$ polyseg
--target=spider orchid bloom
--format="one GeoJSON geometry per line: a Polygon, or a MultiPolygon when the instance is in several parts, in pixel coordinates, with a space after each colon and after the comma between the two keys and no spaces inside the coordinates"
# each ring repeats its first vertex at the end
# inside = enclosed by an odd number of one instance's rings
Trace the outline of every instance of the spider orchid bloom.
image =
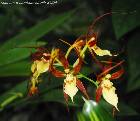
{"type": "Polygon", "coordinates": [[[45,60],[43,57],[40,61],[38,60],[34,61],[31,67],[31,71],[33,74],[32,73],[31,83],[32,85],[30,89],[29,95],[32,95],[37,93],[38,92],[38,88],[36,86],[39,82],[38,77],[39,77],[41,73],[47,72],[49,69],[49,60],[45,60]]]}
{"type": "Polygon", "coordinates": [[[70,68],[69,64],[67,60],[63,54],[61,51],[58,58],[62,64],[64,68],[64,72],[60,71],[53,67],[53,65],[51,65],[50,70],[54,76],[58,77],[62,77],[66,78],[64,80],[63,87],[64,97],[66,101],[67,104],[68,102],[68,98],[70,97],[73,103],[73,99],[76,94],[77,94],[78,90],[80,90],[88,99],[88,95],[85,88],[84,87],[82,82],[78,79],[76,75],[79,73],[81,67],[82,61],[83,60],[79,59],[79,63],[78,64],[74,66],[72,70],[70,70],[70,68]]]}
{"type": "Polygon", "coordinates": [[[96,54],[96,55],[101,56],[106,56],[104,55],[112,56],[111,52],[108,50],[103,50],[95,44],[97,43],[96,36],[92,36],[94,37],[91,37],[87,43],[87,44],[89,48],[89,49],[93,50],[96,54]]]}
{"type": "Polygon", "coordinates": [[[106,76],[102,78],[102,83],[101,81],[100,88],[102,89],[102,93],[103,97],[106,101],[112,105],[119,111],[118,106],[117,108],[118,101],[118,97],[116,93],[115,92],[116,88],[114,87],[112,82],[110,81],[111,75],[112,74],[107,74],[106,76]]]}
{"type": "Polygon", "coordinates": [[[32,95],[37,93],[38,91],[37,84],[39,83],[39,79],[38,78],[40,75],[41,74],[48,71],[49,70],[49,66],[51,55],[49,53],[43,52],[41,51],[43,50],[38,49],[38,51],[36,53],[32,54],[33,64],[31,66],[31,70],[32,74],[31,81],[30,80],[31,86],[29,91],[29,95],[32,95]]]}
{"type": "Polygon", "coordinates": [[[66,70],[65,71],[65,76],[66,78],[64,80],[63,90],[65,94],[66,97],[66,95],[70,96],[70,97],[73,103],[73,97],[77,94],[78,90],[78,85],[79,87],[78,82],[79,81],[76,76],[71,73],[69,69],[68,69],[66,70]]]}
{"type": "Polygon", "coordinates": [[[49,64],[51,56],[51,54],[46,52],[45,53],[45,49],[39,48],[37,52],[33,54],[32,53],[33,63],[31,67],[31,72],[33,73],[33,77],[38,78],[40,74],[45,72],[49,70],[49,64]]]}
{"type": "MultiPolygon", "coordinates": [[[[70,45],[70,47],[67,52],[66,54],[66,58],[67,58],[69,54],[72,49],[75,49],[80,52],[80,55],[83,59],[85,55],[86,54],[84,54],[87,49],[88,48],[92,55],[94,55],[93,52],[97,55],[99,56],[103,56],[107,55],[109,56],[113,56],[109,50],[103,50],[99,47],[98,47],[96,43],[97,43],[97,39],[96,34],[91,34],[93,35],[87,36],[84,35],[80,37],[71,45],[69,43],[62,40],[60,41],[64,41],[63,42],[68,44],[69,45],[70,45]]],[[[114,56],[116,56],[115,54],[114,56]]],[[[95,57],[94,58],[95,60],[95,57]]]]}
{"type": "Polygon", "coordinates": [[[38,78],[40,74],[48,71],[49,69],[49,59],[47,60],[42,57],[41,60],[38,60],[34,61],[31,67],[31,70],[33,74],[33,77],[38,78]]]}
{"type": "Polygon", "coordinates": [[[120,78],[120,77],[124,72],[123,68],[122,68],[118,71],[112,74],[108,74],[107,72],[109,71],[115,67],[121,64],[122,62],[119,63],[113,67],[112,66],[110,70],[110,68],[104,71],[106,71],[106,73],[103,74],[105,75],[103,76],[98,80],[100,84],[99,85],[99,86],[96,91],[96,100],[98,103],[102,94],[103,96],[103,97],[106,101],[112,105],[119,111],[118,106],[117,108],[118,101],[118,97],[116,93],[115,92],[116,88],[114,87],[112,82],[111,81],[111,80],[120,78]]]}

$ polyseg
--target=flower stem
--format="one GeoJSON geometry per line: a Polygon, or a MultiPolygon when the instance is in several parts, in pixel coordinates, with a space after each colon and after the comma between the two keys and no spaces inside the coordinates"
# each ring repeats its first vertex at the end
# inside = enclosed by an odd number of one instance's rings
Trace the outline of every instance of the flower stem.
{"type": "Polygon", "coordinates": [[[80,74],[79,76],[84,78],[95,85],[97,87],[98,87],[98,83],[89,78],[81,73],[80,74]]]}
{"type": "Polygon", "coordinates": [[[0,104],[0,108],[1,110],[10,103],[17,99],[17,98],[22,97],[23,97],[23,94],[19,92],[17,93],[12,93],[14,94],[10,97],[9,97],[0,104]]]}

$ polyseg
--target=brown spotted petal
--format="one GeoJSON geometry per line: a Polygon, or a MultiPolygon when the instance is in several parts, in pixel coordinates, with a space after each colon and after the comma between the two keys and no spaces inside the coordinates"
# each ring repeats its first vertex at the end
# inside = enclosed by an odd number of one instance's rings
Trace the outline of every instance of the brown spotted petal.
{"type": "Polygon", "coordinates": [[[63,71],[58,70],[53,67],[52,68],[51,66],[50,71],[55,77],[64,77],[65,75],[65,73],[61,72],[63,71]]]}
{"type": "Polygon", "coordinates": [[[77,79],[76,84],[76,85],[81,92],[85,95],[88,100],[89,98],[89,97],[85,88],[83,84],[80,80],[77,79]]]}
{"type": "Polygon", "coordinates": [[[69,63],[64,54],[62,51],[59,51],[59,54],[58,58],[66,70],[69,66],[69,63]]]}
{"type": "Polygon", "coordinates": [[[102,94],[102,87],[98,87],[96,90],[96,102],[99,102],[102,94]]]}
{"type": "Polygon", "coordinates": [[[110,81],[111,80],[120,78],[123,74],[124,73],[124,69],[123,68],[118,71],[112,74],[111,75],[110,81]]]}
{"type": "Polygon", "coordinates": [[[55,57],[50,63],[49,71],[56,77],[64,77],[65,76],[65,72],[64,74],[63,72],[56,69],[53,64],[54,64],[55,57]]]}
{"type": "Polygon", "coordinates": [[[75,62],[73,66],[73,71],[72,69],[73,73],[74,74],[78,74],[80,72],[82,64],[82,60],[83,61],[81,57],[79,58],[78,58],[76,62],[75,62]]]}
{"type": "Polygon", "coordinates": [[[92,37],[91,37],[87,43],[89,47],[93,47],[96,43],[97,41],[95,35],[92,37]]]}
{"type": "Polygon", "coordinates": [[[41,52],[36,52],[32,54],[31,55],[32,61],[41,60],[41,59],[43,55],[43,53],[41,52]]]}
{"type": "Polygon", "coordinates": [[[45,57],[43,56],[44,54],[51,55],[47,52],[46,48],[40,47],[38,47],[36,52],[32,54],[31,53],[31,57],[33,61],[40,60],[41,60],[42,57],[45,57]]]}

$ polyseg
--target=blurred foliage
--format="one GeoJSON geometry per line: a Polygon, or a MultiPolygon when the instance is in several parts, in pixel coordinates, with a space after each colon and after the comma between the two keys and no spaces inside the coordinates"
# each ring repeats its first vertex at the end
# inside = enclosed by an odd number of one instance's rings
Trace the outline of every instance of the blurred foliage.
{"type": "Polygon", "coordinates": [[[122,14],[113,14],[113,24],[115,32],[117,39],[118,39],[130,31],[138,27],[140,24],[138,21],[140,18],[139,13],[140,9],[139,4],[135,4],[139,1],[135,0],[136,1],[128,0],[124,0],[122,1],[118,0],[114,2],[112,7],[112,11],[116,11],[117,13],[117,11],[121,13],[122,11],[122,14]]]}
{"type": "MultiPolygon", "coordinates": [[[[58,4],[54,5],[4,5],[0,5],[0,38],[1,42],[0,51],[0,78],[1,82],[0,89],[1,87],[0,96],[0,106],[1,110],[0,115],[2,121],[18,121],[18,117],[14,119],[14,116],[20,117],[20,121],[33,121],[46,121],[47,118],[50,121],[62,121],[68,120],[89,121],[112,121],[117,120],[121,121],[125,120],[129,121],[133,120],[138,121],[140,120],[140,107],[139,103],[140,99],[140,73],[139,68],[140,66],[139,61],[140,57],[139,52],[139,28],[140,8],[138,0],[110,0],[106,1],[100,0],[76,0],[75,2],[70,0],[58,0],[58,4]],[[40,91],[39,95],[32,97],[27,97],[28,87],[28,81],[30,78],[30,71],[31,61],[30,56],[36,49],[32,47],[44,46],[48,48],[48,50],[52,47],[60,47],[66,50],[67,46],[57,41],[60,37],[70,43],[73,43],[75,39],[81,35],[86,33],[87,29],[95,18],[100,15],[110,11],[116,12],[116,13],[102,19],[96,24],[94,31],[99,33],[99,44],[105,48],[117,51],[121,55],[115,59],[118,60],[125,59],[125,75],[119,80],[113,82],[117,85],[117,89],[119,97],[119,106],[120,112],[116,113],[115,117],[112,117],[112,107],[102,99],[99,104],[93,105],[95,104],[94,100],[84,102],[81,98],[81,94],[78,94],[75,98],[75,104],[69,101],[70,112],[71,116],[67,116],[68,114],[63,97],[62,88],[63,80],[54,78],[50,75],[44,75],[42,83],[39,85],[40,91]],[[36,112],[40,118],[36,118],[31,112],[36,112]],[[47,113],[41,113],[40,109],[47,113]],[[82,112],[81,110],[83,103],[84,104],[82,112]],[[49,105],[51,101],[54,104],[49,105]],[[15,113],[20,111],[19,115],[15,113]],[[63,105],[59,106],[61,102],[63,105]],[[26,114],[27,119],[24,118],[26,114]],[[43,107],[40,106],[42,103],[43,107]]],[[[100,72],[93,62],[87,57],[86,59],[92,63],[88,64],[86,63],[81,72],[96,80],[93,70],[100,72]]],[[[93,85],[86,82],[82,79],[87,88],[88,92],[90,95],[91,99],[94,99],[95,93],[95,88],[93,85]]],[[[75,57],[71,55],[72,59],[75,57]]]]}
{"type": "Polygon", "coordinates": [[[88,121],[86,120],[91,121],[106,121],[104,120],[110,121],[114,121],[114,120],[113,116],[108,113],[101,105],[96,103],[95,101],[91,100],[87,101],[86,99],[84,106],[83,107],[83,114],[79,113],[78,116],[78,121],[88,121]]]}

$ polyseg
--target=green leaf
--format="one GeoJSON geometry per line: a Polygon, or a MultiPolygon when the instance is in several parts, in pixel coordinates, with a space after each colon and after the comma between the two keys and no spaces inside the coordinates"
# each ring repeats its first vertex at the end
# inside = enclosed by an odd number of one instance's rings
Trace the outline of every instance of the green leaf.
{"type": "Polygon", "coordinates": [[[136,90],[136,89],[140,89],[140,73],[139,68],[140,70],[140,64],[139,59],[140,61],[140,56],[139,51],[140,53],[140,46],[139,48],[140,43],[139,38],[139,32],[135,33],[131,38],[130,37],[127,45],[128,61],[128,70],[129,68],[128,72],[129,74],[128,81],[127,90],[128,92],[136,90]]]}
{"type": "Polygon", "coordinates": [[[13,88],[6,92],[0,96],[0,108],[3,109],[4,107],[8,105],[15,100],[20,98],[26,95],[27,93],[27,81],[25,81],[17,85],[13,88]],[[19,95],[20,93],[20,97],[19,95]]]}
{"type": "Polygon", "coordinates": [[[54,90],[47,91],[43,94],[39,95],[35,97],[36,96],[32,97],[27,97],[27,96],[21,99],[10,102],[12,103],[7,106],[20,106],[20,105],[24,106],[28,104],[33,104],[43,102],[57,102],[65,104],[63,103],[65,103],[63,95],[63,90],[57,89],[52,89],[54,90]],[[35,100],[33,99],[36,98],[35,100]]]}
{"type": "Polygon", "coordinates": [[[31,54],[35,49],[31,48],[13,48],[15,49],[11,49],[6,51],[2,53],[0,53],[0,66],[1,66],[15,62],[26,58],[30,56],[31,54]]]}
{"type": "MultiPolygon", "coordinates": [[[[56,102],[64,104],[66,104],[63,94],[63,90],[61,89],[51,89],[53,90],[48,90],[43,94],[41,94],[35,97],[26,97],[19,100],[16,100],[14,101],[10,104],[7,106],[20,106],[20,105],[24,106],[28,104],[34,104],[42,102],[56,102]]],[[[83,103],[82,96],[79,94],[78,94],[75,96],[74,103],[70,101],[68,102],[68,106],[73,106],[77,107],[81,106],[82,101],[83,103]]]]}
{"type": "Polygon", "coordinates": [[[80,112],[79,113],[78,111],[77,116],[78,121],[86,121],[86,119],[84,115],[80,112]]]}
{"type": "Polygon", "coordinates": [[[26,30],[13,38],[9,40],[1,46],[0,51],[3,52],[5,50],[17,47],[25,46],[29,46],[35,43],[36,39],[37,40],[52,30],[56,27],[61,24],[72,15],[73,11],[69,11],[71,12],[67,12],[63,14],[57,15],[54,16],[47,19],[43,21],[31,28],[27,30],[26,30]]]}
{"type": "MultiPolygon", "coordinates": [[[[5,75],[6,73],[4,72],[5,70],[9,72],[11,70],[8,70],[8,68],[9,66],[9,69],[13,69],[13,73],[12,71],[11,76],[16,70],[17,68],[18,70],[20,65],[22,69],[23,68],[23,72],[24,70],[27,66],[28,65],[25,65],[25,63],[22,65],[18,64],[20,63],[18,62],[15,64],[13,63],[20,60],[22,60],[28,57],[34,52],[35,52],[35,48],[15,48],[13,49],[12,49],[5,51],[2,53],[0,53],[0,66],[3,66],[2,70],[0,70],[1,74],[0,72],[0,75],[5,74],[2,76],[7,76],[5,75]],[[12,62],[12,65],[5,65],[7,64],[11,64],[12,62]],[[15,69],[14,68],[15,65],[15,69]],[[25,67],[23,67],[24,65],[25,67]]],[[[41,46],[46,45],[46,42],[41,42],[40,40],[37,44],[36,42],[36,45],[31,45],[34,46],[41,46]]]]}
{"type": "Polygon", "coordinates": [[[63,94],[63,90],[61,89],[56,89],[49,91],[44,94],[40,96],[40,100],[44,102],[48,101],[52,101],[56,102],[65,103],[64,100],[63,94]]]}
{"type": "Polygon", "coordinates": [[[18,62],[6,65],[7,66],[1,66],[0,73],[0,77],[17,76],[29,76],[31,72],[30,70],[31,66],[31,62],[25,61],[18,61],[18,62]]]}
{"type": "Polygon", "coordinates": [[[132,108],[128,105],[124,103],[121,103],[120,101],[119,105],[120,113],[119,111],[118,116],[134,116],[139,115],[138,112],[137,112],[132,108]]]}
{"type": "Polygon", "coordinates": [[[84,106],[83,105],[83,110],[82,112],[78,114],[78,121],[81,121],[80,119],[82,119],[82,121],[110,121],[115,121],[112,115],[111,115],[99,104],[92,100],[86,100],[84,106]]]}
{"type": "Polygon", "coordinates": [[[113,4],[112,11],[115,12],[119,12],[114,14],[113,13],[112,18],[113,24],[115,31],[117,39],[118,39],[127,33],[139,26],[140,24],[139,19],[140,21],[140,7],[138,3],[139,3],[139,0],[115,0],[113,4]]]}
{"type": "MultiPolygon", "coordinates": [[[[18,84],[14,87],[6,92],[4,94],[0,95],[0,106],[2,109],[6,107],[6,106],[10,106],[14,101],[15,104],[19,104],[23,103],[28,104],[30,101],[28,103],[28,95],[27,97],[28,91],[28,82],[27,80],[23,82],[18,84]],[[9,102],[7,103],[6,104],[6,105],[3,106],[3,104],[5,104],[5,102],[9,102]],[[20,96],[19,95],[19,94],[23,96],[22,97],[20,96]],[[15,97],[16,95],[16,99],[15,97]],[[26,102],[27,100],[27,103],[26,102]]],[[[52,80],[48,80],[48,78],[41,83],[43,86],[40,85],[39,87],[41,88],[39,88],[40,96],[42,97],[41,95],[45,95],[48,91],[57,87],[63,84],[63,80],[59,78],[58,77],[57,81],[56,78],[55,77],[51,77],[52,80]],[[48,81],[50,81],[49,84],[48,83],[48,81]],[[47,83],[48,85],[46,86],[47,83]],[[55,82],[54,80],[55,80],[56,80],[55,82]]],[[[38,102],[42,100],[38,100],[42,98],[39,97],[38,96],[37,102],[38,102]]],[[[55,97],[54,95],[54,98],[57,98],[57,96],[55,97]]],[[[46,99],[45,97],[44,99],[46,99]]],[[[63,94],[62,95],[63,97],[63,94]]]]}
{"type": "Polygon", "coordinates": [[[12,15],[7,14],[9,15],[0,15],[0,21],[1,25],[0,30],[0,36],[1,36],[8,30],[9,26],[9,20],[11,16],[12,15]]]}

